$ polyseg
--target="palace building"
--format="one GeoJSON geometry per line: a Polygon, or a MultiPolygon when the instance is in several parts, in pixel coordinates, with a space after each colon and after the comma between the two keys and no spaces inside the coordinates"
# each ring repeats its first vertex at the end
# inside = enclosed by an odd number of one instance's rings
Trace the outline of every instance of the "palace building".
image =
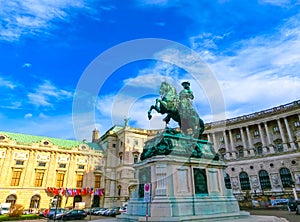
{"type": "Polygon", "coordinates": [[[58,205],[58,207],[74,207],[76,202],[84,202],[87,207],[93,204],[98,207],[102,200],[104,191],[101,187],[102,183],[102,166],[103,150],[95,143],[79,142],[71,140],[67,140],[14,133],[0,131],[0,203],[22,204],[26,209],[36,209],[52,207],[58,205]]]}
{"type": "MultiPolygon", "coordinates": [[[[96,206],[107,207],[126,205],[138,184],[133,165],[139,161],[145,142],[158,134],[162,130],[149,130],[131,127],[126,120],[124,126],[113,126],[100,137],[97,129],[93,131],[91,143],[19,134],[0,131],[0,203],[7,202],[22,204],[26,208],[45,208],[53,205],[57,201],[60,207],[74,207],[76,202],[84,202],[86,207],[96,206]]],[[[300,100],[284,105],[242,116],[217,122],[206,123],[202,139],[207,140],[212,143],[216,153],[228,165],[224,178],[227,189],[232,189],[233,193],[239,200],[243,200],[247,195],[256,196],[266,196],[271,198],[295,196],[300,190],[300,100]]]]}
{"type": "Polygon", "coordinates": [[[270,196],[293,195],[295,191],[300,192],[300,154],[299,150],[300,144],[300,100],[294,102],[254,113],[222,121],[206,124],[205,136],[207,140],[214,144],[215,151],[220,154],[228,166],[226,170],[225,180],[228,188],[232,188],[234,195],[243,197],[247,191],[254,195],[266,195],[270,196]]]}
{"type": "MultiPolygon", "coordinates": [[[[241,200],[245,197],[247,192],[254,196],[259,196],[266,195],[270,197],[274,197],[293,196],[293,192],[300,192],[300,154],[299,150],[300,140],[300,100],[291,103],[247,115],[225,120],[225,121],[206,123],[206,128],[202,137],[212,143],[216,152],[228,165],[224,177],[227,188],[232,189],[234,195],[241,200]]],[[[136,189],[137,180],[133,166],[139,159],[145,142],[157,134],[160,130],[149,130],[134,128],[127,126],[114,126],[99,138],[93,138],[93,142],[97,142],[106,151],[103,158],[106,165],[104,167],[105,188],[104,205],[107,207],[125,204],[131,196],[132,190],[136,189]]]]}

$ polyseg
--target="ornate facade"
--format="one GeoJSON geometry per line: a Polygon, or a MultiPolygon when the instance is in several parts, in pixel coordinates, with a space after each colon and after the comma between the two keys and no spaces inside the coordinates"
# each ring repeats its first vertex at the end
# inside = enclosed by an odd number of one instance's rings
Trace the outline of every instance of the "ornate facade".
{"type": "Polygon", "coordinates": [[[93,142],[97,141],[104,151],[104,183],[105,190],[104,203],[104,207],[121,206],[126,204],[130,197],[133,190],[135,190],[138,182],[135,176],[135,171],[133,167],[133,164],[139,161],[141,152],[142,153],[144,144],[147,140],[153,137],[153,135],[157,134],[157,131],[153,130],[154,131],[148,130],[129,127],[127,124],[124,126],[115,126],[110,129],[100,138],[93,137],[93,142]]]}
{"type": "Polygon", "coordinates": [[[292,190],[300,191],[300,154],[299,150],[300,142],[300,100],[294,102],[255,113],[218,122],[210,123],[206,125],[205,135],[207,140],[213,143],[216,150],[228,164],[225,177],[228,188],[232,188],[234,194],[244,196],[246,191],[250,191],[253,195],[265,195],[276,196],[285,194],[288,195],[293,195],[292,190]]]}
{"type": "MultiPolygon", "coordinates": [[[[242,199],[248,191],[251,195],[288,196],[293,196],[293,190],[300,192],[300,154],[299,150],[300,140],[300,101],[296,101],[288,104],[255,113],[230,119],[224,121],[208,123],[203,135],[203,139],[207,140],[213,144],[216,152],[228,165],[224,177],[227,188],[232,188],[233,192],[237,197],[242,199]]],[[[107,131],[97,142],[104,148],[105,152],[104,156],[105,164],[104,168],[105,186],[106,191],[104,205],[108,207],[115,205],[119,206],[127,202],[130,196],[131,191],[135,188],[137,182],[132,164],[139,160],[145,142],[159,132],[134,128],[127,126],[116,126],[107,131]]]]}
{"type": "Polygon", "coordinates": [[[0,131],[0,203],[10,202],[13,204],[20,204],[27,208],[35,209],[53,207],[57,202],[59,207],[74,207],[75,202],[85,202],[86,206],[95,205],[99,205],[102,199],[100,194],[102,175],[102,161],[103,153],[98,144],[93,143],[81,142],[21,134],[0,131]]]}

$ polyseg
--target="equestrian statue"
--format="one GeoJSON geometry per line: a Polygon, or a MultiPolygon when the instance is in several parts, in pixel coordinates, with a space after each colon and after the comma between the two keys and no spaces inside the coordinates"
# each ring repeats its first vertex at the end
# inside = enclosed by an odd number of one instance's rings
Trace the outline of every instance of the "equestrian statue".
{"type": "Polygon", "coordinates": [[[179,124],[179,126],[184,135],[190,135],[195,138],[200,139],[201,136],[205,128],[203,120],[199,116],[195,109],[193,108],[192,101],[194,98],[193,92],[190,88],[190,82],[182,82],[183,89],[178,95],[174,86],[166,82],[162,82],[160,88],[159,94],[161,95],[161,98],[157,98],[155,104],[151,106],[148,112],[149,121],[152,117],[151,113],[154,108],[158,113],[163,114],[167,114],[167,116],[163,119],[167,125],[170,121],[172,119],[179,124]]]}

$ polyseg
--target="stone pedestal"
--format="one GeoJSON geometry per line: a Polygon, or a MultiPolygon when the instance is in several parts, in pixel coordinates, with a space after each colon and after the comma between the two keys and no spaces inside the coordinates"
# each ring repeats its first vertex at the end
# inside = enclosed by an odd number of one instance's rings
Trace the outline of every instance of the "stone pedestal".
{"type": "Polygon", "coordinates": [[[210,142],[184,137],[179,134],[172,134],[169,132],[164,132],[146,143],[144,149],[142,156],[143,160],[135,165],[136,173],[136,177],[139,181],[139,188],[129,202],[126,215],[117,216],[119,221],[146,221],[146,214],[148,214],[147,221],[207,221],[231,219],[249,216],[249,213],[239,211],[238,202],[232,194],[231,190],[226,189],[224,179],[224,174],[226,166],[224,162],[219,160],[213,150],[210,142]],[[144,202],[144,184],[151,183],[151,199],[150,203],[144,202]]]}

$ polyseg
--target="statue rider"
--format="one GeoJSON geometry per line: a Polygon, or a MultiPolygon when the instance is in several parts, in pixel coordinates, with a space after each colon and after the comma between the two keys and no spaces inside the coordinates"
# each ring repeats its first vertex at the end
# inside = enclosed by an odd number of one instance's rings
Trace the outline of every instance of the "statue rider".
{"type": "Polygon", "coordinates": [[[179,93],[179,99],[180,103],[179,108],[182,112],[185,112],[185,114],[191,113],[191,112],[193,109],[192,105],[192,101],[194,98],[194,96],[192,90],[190,88],[190,83],[186,81],[184,82],[182,82],[181,86],[182,85],[184,89],[179,93]]]}

